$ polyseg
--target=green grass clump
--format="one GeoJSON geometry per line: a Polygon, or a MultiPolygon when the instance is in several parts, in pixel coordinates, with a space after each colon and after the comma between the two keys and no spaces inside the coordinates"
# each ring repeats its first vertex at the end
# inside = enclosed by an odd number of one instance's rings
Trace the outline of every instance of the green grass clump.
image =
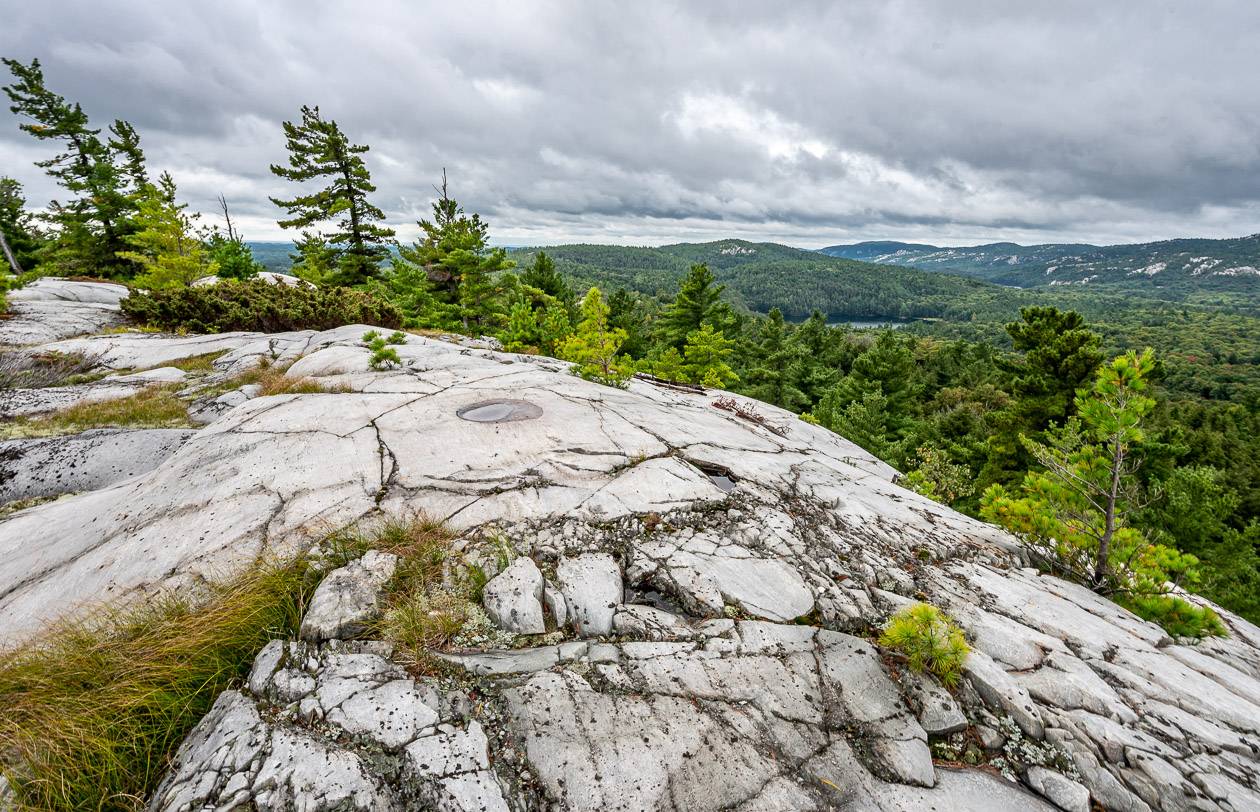
{"type": "Polygon", "coordinates": [[[970,650],[961,629],[940,610],[928,603],[917,603],[896,612],[884,628],[879,640],[880,645],[903,654],[912,670],[921,673],[933,673],[945,687],[953,687],[961,677],[963,665],[970,650]]]}
{"type": "Polygon", "coordinates": [[[1201,638],[1211,636],[1225,637],[1228,632],[1217,613],[1209,607],[1197,606],[1181,598],[1169,595],[1130,596],[1120,601],[1122,605],[1144,619],[1158,624],[1173,637],[1186,637],[1201,638]]]}
{"type": "Polygon", "coordinates": [[[87,619],[61,622],[34,641],[0,656],[0,767],[17,792],[20,810],[139,810],[167,767],[169,759],[192,727],[205,715],[217,695],[243,678],[257,653],[270,639],[294,637],[314,581],[304,560],[285,566],[267,566],[211,588],[208,598],[197,602],[172,594],[141,607],[99,610],[87,619]]]}
{"type": "Polygon", "coordinates": [[[187,412],[187,404],[178,398],[171,385],[158,385],[146,388],[130,396],[106,400],[81,402],[45,416],[16,419],[0,429],[0,437],[33,437],[72,434],[95,428],[110,427],[154,428],[175,428],[191,426],[187,412]]]}

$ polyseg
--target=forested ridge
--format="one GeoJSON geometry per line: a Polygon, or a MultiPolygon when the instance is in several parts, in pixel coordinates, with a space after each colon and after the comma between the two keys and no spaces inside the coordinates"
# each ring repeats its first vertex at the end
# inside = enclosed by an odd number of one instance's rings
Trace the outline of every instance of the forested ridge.
{"type": "Polygon", "coordinates": [[[1084,244],[1049,244],[1025,246],[1007,242],[965,247],[943,247],[921,244],[880,241],[826,247],[819,251],[828,255],[969,276],[1004,285],[1027,287],[1083,285],[1176,293],[1204,290],[1260,293],[1260,233],[1245,237],[1226,239],[1184,238],[1147,243],[1100,246],[1084,244]]]}

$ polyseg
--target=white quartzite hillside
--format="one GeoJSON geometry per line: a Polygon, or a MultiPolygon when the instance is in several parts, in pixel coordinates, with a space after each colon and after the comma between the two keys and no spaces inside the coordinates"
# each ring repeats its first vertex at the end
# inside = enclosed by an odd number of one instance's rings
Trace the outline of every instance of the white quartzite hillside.
{"type": "MultiPolygon", "coordinates": [[[[1003,533],[897,487],[892,470],[838,436],[752,400],[765,425],[714,407],[715,393],[684,392],[636,380],[626,392],[578,380],[559,362],[410,338],[400,370],[372,371],[359,340],[366,326],[324,332],[179,338],[124,334],[63,341],[56,348],[89,352],[113,368],[149,368],[215,348],[231,349],[215,366],[236,372],[264,357],[350,392],[249,398],[229,407],[153,469],[97,490],[21,511],[0,524],[0,630],[10,643],[85,601],[132,597],[223,575],[263,554],[289,554],[309,546],[332,526],[417,510],[445,519],[461,534],[456,547],[488,563],[505,540],[519,562],[488,593],[493,615],[514,631],[562,627],[544,640],[518,637],[519,649],[450,652],[454,676],[413,677],[396,664],[383,644],[365,640],[276,641],[260,654],[246,686],[223,695],[185,744],[150,806],[154,809],[724,809],[1035,810],[1260,809],[1260,630],[1226,614],[1231,637],[1188,645],[1081,588],[1022,567],[1018,546],[1003,533]],[[927,599],[959,619],[975,649],[955,693],[905,672],[873,646],[869,636],[898,606],[927,599]],[[933,760],[928,738],[951,736],[1009,774],[933,760]]],[[[329,582],[330,606],[349,606],[353,623],[322,615],[311,640],[357,634],[374,595],[374,565],[353,565],[329,582]]]]}

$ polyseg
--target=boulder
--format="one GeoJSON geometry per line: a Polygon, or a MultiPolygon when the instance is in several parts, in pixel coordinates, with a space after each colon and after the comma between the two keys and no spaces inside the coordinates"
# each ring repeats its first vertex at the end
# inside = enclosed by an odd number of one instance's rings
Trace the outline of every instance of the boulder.
{"type": "Polygon", "coordinates": [[[52,277],[43,277],[7,294],[10,305],[8,317],[0,321],[0,345],[16,346],[46,343],[73,336],[97,332],[122,321],[118,302],[129,294],[126,286],[109,283],[76,282],[52,277]]]}
{"type": "Polygon", "coordinates": [[[364,633],[368,623],[379,616],[384,589],[394,575],[398,560],[394,555],[377,551],[368,551],[361,558],[331,572],[324,578],[316,589],[301,625],[300,635],[305,640],[316,642],[334,639],[349,639],[364,633]]]}
{"type": "MultiPolygon", "coordinates": [[[[260,271],[253,277],[274,285],[281,285],[297,287],[315,288],[313,284],[292,275],[266,271],[260,271]]],[[[195,287],[213,286],[223,281],[221,277],[213,275],[197,279],[191,284],[195,287]]]]}
{"type": "Polygon", "coordinates": [[[557,568],[557,577],[575,632],[584,637],[607,635],[611,633],[614,614],[623,597],[623,584],[620,568],[611,556],[601,553],[585,553],[576,557],[562,559],[557,568]]]}
{"type": "Polygon", "coordinates": [[[530,557],[520,557],[486,584],[483,591],[483,603],[490,618],[504,630],[520,634],[540,634],[546,631],[542,604],[544,585],[543,575],[530,557]]]}

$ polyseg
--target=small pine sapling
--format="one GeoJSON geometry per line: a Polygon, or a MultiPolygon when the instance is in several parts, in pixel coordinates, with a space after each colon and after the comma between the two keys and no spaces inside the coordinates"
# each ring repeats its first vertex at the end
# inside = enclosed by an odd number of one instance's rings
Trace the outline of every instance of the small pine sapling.
{"type": "Polygon", "coordinates": [[[369,363],[372,369],[381,370],[401,366],[401,360],[396,351],[391,345],[401,345],[407,342],[406,335],[398,330],[387,337],[381,336],[378,332],[373,330],[365,333],[362,337],[362,342],[372,353],[369,363]]]}
{"type": "Polygon", "coordinates": [[[911,670],[919,673],[928,672],[936,676],[945,687],[956,686],[962,673],[963,665],[970,650],[961,629],[939,609],[927,603],[915,603],[896,612],[882,631],[879,641],[881,645],[904,655],[911,670]]]}

